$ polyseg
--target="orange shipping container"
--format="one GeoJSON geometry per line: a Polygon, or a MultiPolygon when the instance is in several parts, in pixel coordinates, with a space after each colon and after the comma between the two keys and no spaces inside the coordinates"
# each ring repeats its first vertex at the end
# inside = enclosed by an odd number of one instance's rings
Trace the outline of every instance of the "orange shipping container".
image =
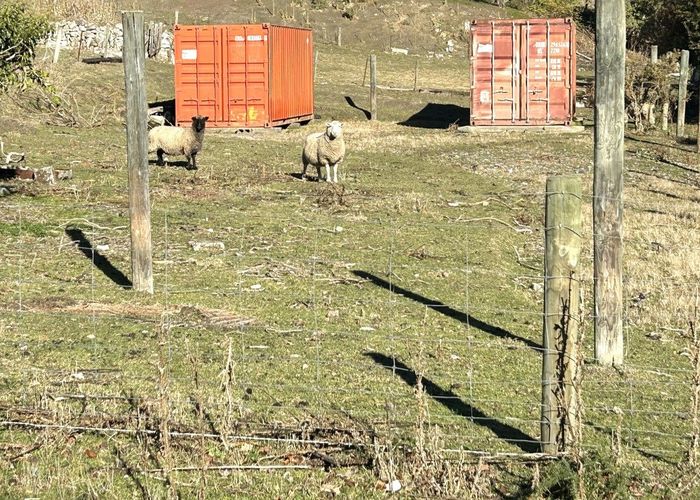
{"type": "Polygon", "coordinates": [[[472,125],[567,125],[571,123],[575,110],[576,82],[576,36],[574,23],[569,19],[519,19],[515,20],[474,20],[471,26],[472,44],[471,67],[471,100],[470,119],[472,125]]]}
{"type": "Polygon", "coordinates": [[[313,66],[313,42],[311,29],[276,26],[268,24],[246,24],[242,25],[176,26],[174,39],[176,120],[178,125],[189,125],[194,114],[210,116],[207,126],[239,128],[279,126],[295,122],[307,122],[313,118],[314,109],[313,66]]]}

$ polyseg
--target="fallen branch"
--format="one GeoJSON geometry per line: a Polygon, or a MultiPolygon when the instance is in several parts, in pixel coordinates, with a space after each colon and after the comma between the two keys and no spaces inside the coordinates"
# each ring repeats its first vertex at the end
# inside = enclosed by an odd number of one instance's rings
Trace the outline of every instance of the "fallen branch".
{"type": "Polygon", "coordinates": [[[142,470],[141,473],[153,473],[176,472],[192,472],[215,471],[238,470],[256,470],[263,471],[278,470],[301,469],[311,469],[315,467],[308,465],[270,465],[266,466],[262,465],[221,465],[217,466],[193,466],[175,467],[166,469],[162,468],[142,470]]]}

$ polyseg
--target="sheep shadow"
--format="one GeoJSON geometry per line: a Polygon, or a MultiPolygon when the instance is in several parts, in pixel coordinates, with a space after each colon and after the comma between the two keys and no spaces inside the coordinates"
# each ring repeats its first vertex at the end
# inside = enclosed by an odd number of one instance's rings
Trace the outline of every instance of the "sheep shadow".
{"type": "Polygon", "coordinates": [[[116,284],[125,289],[131,289],[133,285],[129,278],[118,269],[104,256],[97,251],[86,237],[81,229],[77,228],[66,228],[65,233],[83,254],[87,258],[92,261],[94,265],[116,284]]]}
{"type": "Polygon", "coordinates": [[[344,96],[344,97],[346,101],[349,106],[360,111],[364,114],[366,119],[369,120],[371,117],[371,113],[369,110],[359,107],[354,101],[351,96],[344,96]]]}
{"type": "MultiPolygon", "coordinates": [[[[321,182],[324,180],[316,175],[311,175],[307,174],[306,179],[302,179],[302,174],[299,172],[294,172],[287,174],[291,177],[298,180],[306,182],[321,182]]],[[[315,167],[313,170],[315,171],[315,167]]]]}
{"type": "Polygon", "coordinates": [[[484,322],[466,313],[457,310],[439,301],[433,300],[398,286],[370,273],[363,271],[352,271],[352,273],[361,278],[370,281],[375,285],[422,304],[431,309],[491,335],[501,338],[515,340],[523,343],[537,352],[541,352],[542,348],[540,344],[519,336],[499,327],[484,322]]]}
{"type": "Polygon", "coordinates": [[[436,129],[446,129],[453,125],[460,126],[468,125],[470,122],[470,108],[467,108],[452,104],[428,103],[425,107],[404,121],[398,123],[400,125],[419,128],[436,129]]]}
{"type": "MultiPolygon", "coordinates": [[[[169,161],[166,160],[164,165],[160,167],[167,167],[186,168],[188,164],[189,163],[185,160],[169,161]]],[[[150,158],[148,162],[150,166],[158,166],[157,164],[157,160],[151,159],[150,158]]]]}
{"type": "MultiPolygon", "coordinates": [[[[443,388],[431,380],[423,376],[421,382],[426,394],[458,416],[468,418],[475,424],[487,428],[499,438],[520,448],[523,452],[532,453],[540,451],[539,441],[520,430],[487,415],[482,411],[464,401],[454,392],[443,388]]],[[[396,359],[377,352],[367,352],[363,354],[372,359],[375,363],[392,372],[400,378],[409,386],[414,389],[417,385],[418,377],[416,372],[407,365],[396,359]]]]}

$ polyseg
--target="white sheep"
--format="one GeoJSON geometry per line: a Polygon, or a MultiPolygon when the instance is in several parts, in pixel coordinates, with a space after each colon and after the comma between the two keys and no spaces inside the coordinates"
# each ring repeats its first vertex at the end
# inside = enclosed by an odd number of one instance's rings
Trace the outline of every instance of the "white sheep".
{"type": "Polygon", "coordinates": [[[192,117],[192,127],[157,126],[149,131],[149,153],[156,152],[158,157],[157,161],[157,165],[164,166],[163,155],[184,155],[187,159],[187,170],[196,170],[196,155],[201,151],[203,140],[205,127],[208,117],[197,116],[192,117]]]}
{"type": "Polygon", "coordinates": [[[303,167],[302,176],[302,180],[306,180],[306,171],[309,164],[316,167],[318,175],[318,180],[321,180],[321,166],[325,166],[326,173],[325,180],[331,182],[330,169],[331,165],[333,168],[333,178],[332,182],[338,183],[337,172],[338,166],[343,160],[345,155],[345,144],[343,138],[342,123],[338,121],[332,121],[327,123],[325,132],[309,134],[306,138],[302,156],[303,167]]]}

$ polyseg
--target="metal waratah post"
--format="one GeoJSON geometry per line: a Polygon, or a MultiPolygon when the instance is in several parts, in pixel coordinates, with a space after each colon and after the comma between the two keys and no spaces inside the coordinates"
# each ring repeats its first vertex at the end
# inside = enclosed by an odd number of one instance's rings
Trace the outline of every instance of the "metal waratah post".
{"type": "Polygon", "coordinates": [[[580,319],[580,278],[578,268],[580,259],[582,226],[581,201],[581,179],[577,176],[554,176],[547,179],[546,190],[544,311],[543,335],[541,442],[542,452],[552,454],[565,451],[576,441],[579,410],[576,385],[578,365],[578,342],[580,319]]]}
{"type": "Polygon", "coordinates": [[[149,182],[147,123],[147,105],[145,89],[145,60],[144,17],[141,11],[124,11],[122,17],[124,38],[123,47],[123,61],[125,74],[127,153],[130,226],[131,242],[131,259],[134,290],[153,293],[151,230],[149,182]]]}
{"type": "Polygon", "coordinates": [[[625,115],[625,63],[626,33],[625,0],[596,0],[595,99],[594,173],[593,207],[594,245],[595,358],[602,365],[622,365],[624,356],[623,327],[622,259],[623,253],[623,186],[625,115]]]}

